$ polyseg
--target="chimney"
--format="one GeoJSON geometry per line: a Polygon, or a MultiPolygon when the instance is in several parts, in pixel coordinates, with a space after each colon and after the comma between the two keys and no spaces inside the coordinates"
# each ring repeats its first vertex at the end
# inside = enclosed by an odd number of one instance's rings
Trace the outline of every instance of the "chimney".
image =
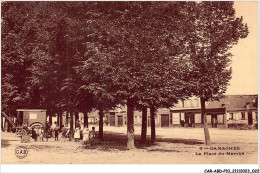
{"type": "Polygon", "coordinates": [[[226,100],[225,102],[221,104],[222,108],[227,107],[229,104],[228,100],[227,102],[226,100]]]}

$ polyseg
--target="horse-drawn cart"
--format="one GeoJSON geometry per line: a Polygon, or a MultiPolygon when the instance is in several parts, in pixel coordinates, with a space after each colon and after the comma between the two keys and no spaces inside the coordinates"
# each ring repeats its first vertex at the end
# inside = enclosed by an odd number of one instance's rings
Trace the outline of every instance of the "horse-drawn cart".
{"type": "Polygon", "coordinates": [[[30,142],[30,134],[26,129],[26,127],[16,127],[16,136],[22,137],[21,138],[21,142],[24,143],[30,142]]]}

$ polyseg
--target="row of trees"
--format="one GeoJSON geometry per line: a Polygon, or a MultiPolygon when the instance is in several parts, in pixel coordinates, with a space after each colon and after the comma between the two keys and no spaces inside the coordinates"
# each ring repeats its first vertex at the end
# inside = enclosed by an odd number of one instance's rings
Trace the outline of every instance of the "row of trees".
{"type": "MultiPolygon", "coordinates": [[[[128,137],[127,148],[134,148],[134,109],[143,110],[142,141],[146,139],[146,110],[150,107],[152,132],[151,141],[155,140],[155,118],[156,109],[160,107],[170,107],[180,99],[184,99],[193,95],[200,97],[204,123],[208,123],[205,116],[205,101],[220,98],[225,91],[231,76],[230,60],[231,56],[228,50],[241,38],[245,38],[248,34],[248,27],[242,22],[242,18],[236,18],[232,2],[94,2],[2,2],[2,109],[11,115],[15,115],[16,108],[42,108],[47,109],[49,115],[66,111],[72,115],[79,112],[88,113],[94,109],[99,111],[100,119],[99,137],[103,139],[103,115],[105,111],[115,108],[118,104],[127,105],[127,133],[128,137]]],[[[210,144],[209,132],[206,124],[204,124],[206,144],[210,144]]]]}

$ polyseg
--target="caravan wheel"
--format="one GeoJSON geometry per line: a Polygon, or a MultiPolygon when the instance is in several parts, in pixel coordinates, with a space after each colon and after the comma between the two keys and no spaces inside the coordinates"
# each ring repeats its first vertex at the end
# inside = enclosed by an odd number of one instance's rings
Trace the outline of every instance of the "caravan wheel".
{"type": "Polygon", "coordinates": [[[40,123],[33,123],[30,127],[35,129],[37,133],[37,130],[42,129],[40,128],[44,126],[40,123]]]}

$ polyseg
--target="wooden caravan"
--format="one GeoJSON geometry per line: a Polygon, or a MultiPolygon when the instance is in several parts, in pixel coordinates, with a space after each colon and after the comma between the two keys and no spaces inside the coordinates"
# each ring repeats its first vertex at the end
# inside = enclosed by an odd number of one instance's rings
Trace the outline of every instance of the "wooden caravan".
{"type": "Polygon", "coordinates": [[[34,129],[39,129],[41,127],[45,127],[46,125],[46,111],[48,110],[40,109],[17,109],[18,115],[17,114],[18,119],[20,122],[20,126],[27,127],[36,128],[34,129]]]}

